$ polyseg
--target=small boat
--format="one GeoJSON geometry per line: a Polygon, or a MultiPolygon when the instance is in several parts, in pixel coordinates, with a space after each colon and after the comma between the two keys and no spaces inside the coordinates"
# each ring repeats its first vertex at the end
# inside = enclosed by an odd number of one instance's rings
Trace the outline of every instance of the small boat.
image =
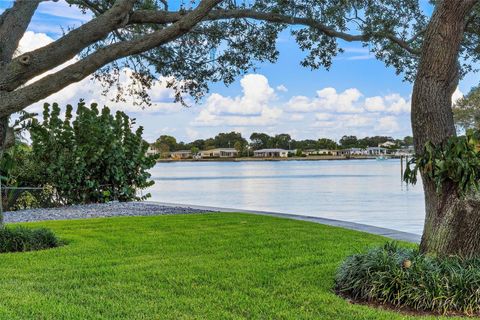
{"type": "Polygon", "coordinates": [[[388,158],[384,156],[378,156],[377,158],[376,156],[376,160],[381,161],[389,159],[388,158]]]}

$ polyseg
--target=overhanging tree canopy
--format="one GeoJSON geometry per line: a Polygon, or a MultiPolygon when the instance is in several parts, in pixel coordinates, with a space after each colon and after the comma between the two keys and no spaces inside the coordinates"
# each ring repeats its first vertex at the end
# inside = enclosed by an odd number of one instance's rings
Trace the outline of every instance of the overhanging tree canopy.
{"type": "MultiPolygon", "coordinates": [[[[206,92],[209,81],[233,82],[235,76],[252,68],[257,61],[274,61],[279,56],[274,44],[279,32],[293,24],[292,32],[300,47],[308,53],[301,64],[310,68],[329,67],[344,42],[359,42],[368,47],[377,58],[392,66],[408,80],[414,81],[412,100],[412,123],[416,151],[421,155],[427,142],[441,146],[455,133],[451,107],[451,97],[462,74],[471,70],[471,66],[458,61],[478,61],[479,54],[480,7],[477,0],[445,0],[431,1],[435,8],[431,16],[425,15],[416,0],[259,0],[251,2],[239,2],[228,0],[204,0],[193,2],[186,1],[180,8],[172,9],[177,1],[159,0],[68,0],[73,4],[94,15],[90,21],[66,34],[47,46],[14,57],[15,50],[41,0],[17,0],[14,5],[0,15],[0,145],[4,147],[9,140],[7,126],[8,116],[93,73],[113,86],[120,67],[127,66],[134,70],[133,77],[140,86],[147,89],[156,75],[170,76],[173,80],[168,84],[176,90],[178,100],[185,92],[199,99],[206,92]],[[74,62],[40,79],[34,78],[61,65],[75,57],[74,62]]],[[[451,181],[445,180],[442,193],[437,193],[434,183],[424,175],[426,203],[426,224],[421,246],[423,251],[444,255],[453,254],[468,256],[480,254],[480,205],[475,196],[463,197],[459,195],[457,186],[451,181]]],[[[143,90],[136,87],[127,88],[127,93],[137,95],[148,102],[143,90]]]]}
{"type": "MultiPolygon", "coordinates": [[[[343,1],[339,5],[337,1],[257,1],[252,5],[237,5],[234,1],[202,0],[192,9],[188,4],[176,10],[169,10],[169,4],[174,5],[176,1],[128,0],[107,1],[103,0],[68,0],[93,16],[92,20],[73,30],[49,45],[13,58],[16,48],[41,0],[17,0],[13,6],[2,14],[0,22],[0,44],[2,48],[0,75],[0,117],[5,117],[57,91],[94,73],[112,85],[118,73],[112,72],[125,65],[135,70],[133,74],[138,84],[148,87],[155,75],[173,76],[175,80],[170,85],[176,88],[178,93],[186,92],[198,98],[205,92],[209,81],[233,82],[235,76],[252,68],[256,61],[275,61],[278,55],[275,45],[277,34],[289,25],[299,25],[292,32],[303,50],[307,51],[309,55],[300,63],[311,68],[330,67],[333,58],[341,49],[337,40],[361,42],[368,45],[377,56],[410,78],[414,72],[426,18],[422,14],[415,1],[343,1]],[[28,81],[74,58],[81,57],[75,63],[25,86],[28,81]]],[[[147,100],[142,91],[131,88],[130,92],[147,100]]]]}

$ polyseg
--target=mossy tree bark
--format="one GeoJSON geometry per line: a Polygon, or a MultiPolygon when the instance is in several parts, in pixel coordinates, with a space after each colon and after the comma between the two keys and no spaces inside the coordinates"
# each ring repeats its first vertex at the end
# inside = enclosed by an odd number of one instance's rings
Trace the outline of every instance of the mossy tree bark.
{"type": "MultiPolygon", "coordinates": [[[[437,145],[443,144],[447,139],[455,134],[455,130],[452,111],[452,95],[458,84],[459,74],[459,64],[458,59],[460,47],[464,34],[468,16],[477,1],[460,1],[446,0],[438,4],[426,31],[418,72],[414,85],[412,100],[412,126],[416,151],[419,155],[423,153],[423,146],[429,141],[437,145]]],[[[426,213],[425,225],[421,243],[421,250],[425,253],[435,254],[440,256],[457,255],[468,257],[480,255],[480,202],[471,197],[466,199],[459,196],[456,185],[447,181],[442,187],[441,192],[437,193],[434,182],[424,176],[423,181],[425,195],[426,213]]]]}
{"type": "MultiPolygon", "coordinates": [[[[0,118],[0,164],[2,159],[4,150],[4,146],[6,143],[6,137],[8,125],[8,120],[6,124],[0,118]]],[[[0,227],[1,229],[4,225],[3,206],[3,194],[1,176],[1,170],[0,172],[0,227]]]]}

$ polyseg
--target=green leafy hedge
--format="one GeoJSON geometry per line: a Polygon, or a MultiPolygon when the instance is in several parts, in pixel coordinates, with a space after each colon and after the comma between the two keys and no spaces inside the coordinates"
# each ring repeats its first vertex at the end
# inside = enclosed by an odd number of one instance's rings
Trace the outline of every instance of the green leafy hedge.
{"type": "Polygon", "coordinates": [[[22,227],[0,227],[0,253],[13,252],[21,252],[39,250],[53,248],[59,246],[60,242],[53,232],[48,229],[42,228],[33,229],[22,227]]]}
{"type": "Polygon", "coordinates": [[[117,112],[113,116],[108,107],[103,107],[100,111],[96,104],[91,104],[89,108],[81,100],[77,108],[75,117],[73,117],[73,108],[70,104],[66,106],[65,118],[61,118],[61,110],[57,103],[44,105],[43,122],[35,121],[30,130],[32,145],[30,158],[35,168],[34,173],[27,177],[36,186],[50,185],[54,187],[58,200],[62,204],[74,204],[102,202],[113,200],[126,201],[146,199],[150,195],[139,196],[138,191],[153,185],[148,170],[155,165],[157,159],[153,156],[147,156],[148,143],[142,139],[143,128],[133,129],[135,121],[122,112],[117,112]]]}
{"type": "Polygon", "coordinates": [[[415,310],[428,311],[445,314],[452,313],[462,313],[466,315],[480,314],[480,259],[463,260],[459,258],[444,258],[440,259],[420,254],[418,250],[399,247],[393,243],[388,243],[383,247],[373,249],[365,253],[355,255],[348,257],[338,270],[336,277],[336,289],[340,294],[348,296],[356,300],[387,304],[399,307],[407,307],[415,310]]]}

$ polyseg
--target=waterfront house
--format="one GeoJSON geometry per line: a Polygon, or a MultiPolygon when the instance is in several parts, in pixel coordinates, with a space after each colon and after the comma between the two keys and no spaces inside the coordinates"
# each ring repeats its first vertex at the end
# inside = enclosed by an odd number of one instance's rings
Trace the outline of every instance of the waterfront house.
{"type": "Polygon", "coordinates": [[[149,156],[156,155],[160,153],[160,152],[157,148],[152,145],[149,145],[148,150],[147,148],[146,155],[149,156]]]}
{"type": "Polygon", "coordinates": [[[339,156],[338,152],[340,151],[338,150],[328,150],[329,154],[333,156],[339,156]]]}
{"type": "Polygon", "coordinates": [[[347,156],[345,157],[360,155],[366,155],[367,153],[365,149],[357,148],[351,148],[347,149],[337,150],[337,155],[342,156],[347,156]]]}
{"type": "Polygon", "coordinates": [[[369,147],[366,149],[366,153],[371,156],[387,155],[387,149],[382,147],[369,147]]]}
{"type": "Polygon", "coordinates": [[[254,157],[271,158],[277,157],[284,158],[288,157],[288,152],[290,151],[283,149],[262,149],[254,151],[254,157]]]}
{"type": "MultiPolygon", "coordinates": [[[[289,151],[284,149],[281,149],[276,148],[272,149],[262,149],[254,151],[254,157],[259,157],[268,158],[279,157],[284,158],[288,157],[289,151]]],[[[295,154],[297,150],[290,150],[291,153],[295,154]]]]}
{"type": "Polygon", "coordinates": [[[304,151],[303,154],[307,156],[320,155],[332,155],[331,150],[323,149],[308,149],[304,151]]]}
{"type": "Polygon", "coordinates": [[[217,149],[206,150],[200,151],[200,157],[203,158],[233,158],[238,156],[238,151],[234,148],[215,148],[217,149]]]}
{"type": "Polygon", "coordinates": [[[192,152],[189,150],[180,150],[178,151],[172,152],[170,153],[170,157],[177,160],[184,159],[192,158],[192,152]]]}
{"type": "Polygon", "coordinates": [[[379,144],[378,147],[391,148],[396,146],[396,143],[391,141],[386,141],[386,142],[379,144]]]}

